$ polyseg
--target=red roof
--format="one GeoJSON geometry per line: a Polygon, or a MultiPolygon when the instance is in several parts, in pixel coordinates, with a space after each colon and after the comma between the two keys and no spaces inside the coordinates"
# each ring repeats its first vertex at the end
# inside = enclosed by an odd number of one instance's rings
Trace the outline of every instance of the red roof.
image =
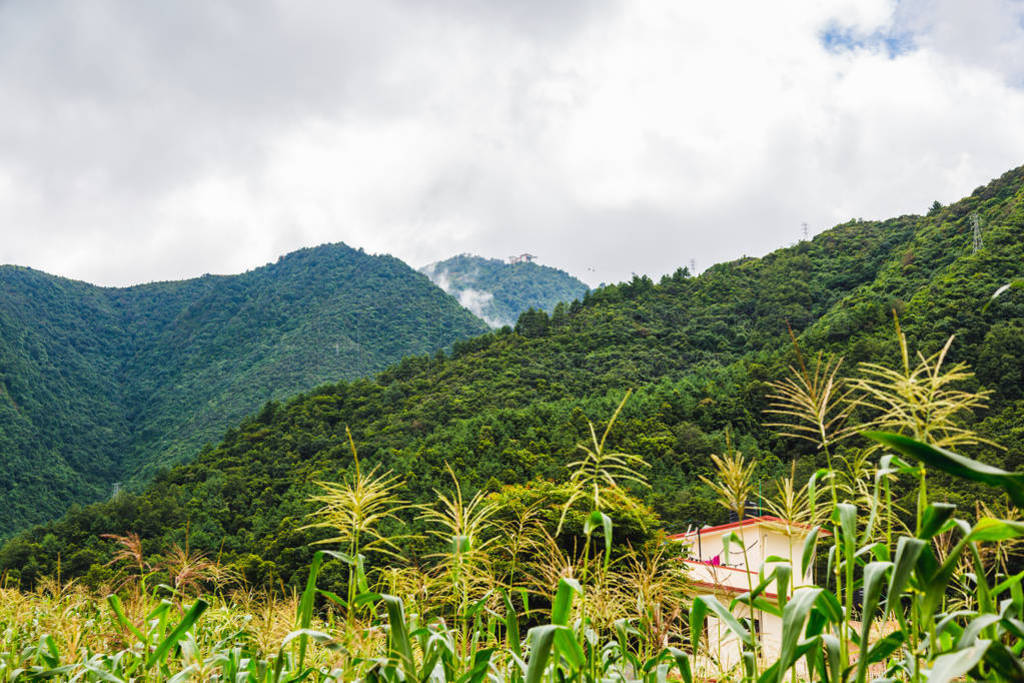
{"type": "MultiPolygon", "coordinates": [[[[670,540],[684,540],[702,534],[712,532],[718,532],[741,527],[758,525],[767,523],[793,527],[797,527],[809,530],[814,527],[801,523],[791,522],[775,516],[764,515],[762,516],[749,517],[739,521],[721,525],[704,527],[697,530],[668,536],[670,540]]],[[[821,529],[820,533],[827,535],[831,535],[831,533],[825,529],[821,529]]]]}

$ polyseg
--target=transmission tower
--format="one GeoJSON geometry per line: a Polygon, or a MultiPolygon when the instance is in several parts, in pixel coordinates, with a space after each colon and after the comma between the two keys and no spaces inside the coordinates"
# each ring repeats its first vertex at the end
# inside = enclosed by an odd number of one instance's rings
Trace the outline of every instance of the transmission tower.
{"type": "Polygon", "coordinates": [[[981,220],[977,212],[973,212],[970,217],[973,235],[973,253],[977,253],[983,246],[981,225],[981,220]]]}
{"type": "Polygon", "coordinates": [[[689,270],[691,276],[695,276],[696,274],[695,259],[691,258],[689,262],[689,266],[690,266],[689,270]]]}
{"type": "Polygon", "coordinates": [[[808,223],[804,222],[802,224],[802,230],[803,240],[807,242],[809,234],[808,223]]]}

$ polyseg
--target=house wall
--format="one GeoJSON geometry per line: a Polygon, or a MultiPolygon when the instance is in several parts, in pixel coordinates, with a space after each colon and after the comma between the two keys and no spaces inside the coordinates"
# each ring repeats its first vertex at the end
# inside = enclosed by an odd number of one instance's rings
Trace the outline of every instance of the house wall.
{"type": "MultiPolygon", "coordinates": [[[[753,524],[745,527],[701,533],[699,537],[695,534],[690,542],[690,556],[700,562],[711,562],[717,555],[723,566],[745,569],[743,551],[738,543],[731,542],[727,557],[724,552],[723,543],[724,538],[733,533],[741,537],[747,547],[747,553],[750,564],[750,570],[756,573],[769,556],[776,556],[791,560],[795,576],[798,571],[804,543],[807,537],[805,530],[794,530],[793,536],[787,536],[785,531],[773,525],[753,524]]],[[[813,582],[810,567],[798,585],[811,585],[813,582]]]]}
{"type": "MultiPolygon", "coordinates": [[[[811,567],[802,578],[796,577],[807,533],[801,529],[788,537],[784,526],[753,523],[749,525],[722,530],[701,533],[699,544],[694,536],[689,554],[698,561],[688,563],[688,576],[698,587],[698,593],[715,596],[727,607],[737,594],[748,591],[750,586],[758,584],[758,571],[768,557],[776,556],[792,562],[794,576],[788,592],[801,585],[813,585],[811,567]],[[723,538],[733,533],[742,538],[746,546],[750,567],[749,573],[744,563],[743,548],[733,541],[727,557],[723,551],[723,538]],[[721,563],[717,565],[709,564],[717,555],[721,563]]],[[[706,639],[708,649],[706,656],[698,659],[704,676],[729,679],[743,668],[739,641],[725,625],[717,619],[708,617],[706,639]]],[[[757,609],[753,615],[761,632],[762,658],[771,660],[777,657],[781,649],[782,626],[781,618],[757,609]]],[[[738,605],[733,612],[738,618],[750,617],[748,606],[738,605]]],[[[768,599],[774,600],[778,589],[774,581],[766,589],[768,599]]],[[[803,663],[798,668],[804,670],[803,663]]]]}

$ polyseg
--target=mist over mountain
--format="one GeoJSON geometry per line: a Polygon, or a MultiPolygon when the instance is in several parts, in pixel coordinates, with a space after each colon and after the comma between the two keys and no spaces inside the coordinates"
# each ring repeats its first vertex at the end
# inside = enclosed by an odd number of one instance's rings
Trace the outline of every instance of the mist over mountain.
{"type": "Polygon", "coordinates": [[[300,250],[247,273],[115,288],[99,287],[16,266],[0,266],[0,482],[0,534],[54,517],[73,504],[108,498],[116,486],[130,487],[147,481],[156,470],[189,460],[205,442],[219,440],[228,427],[269,400],[284,398],[324,382],[367,376],[409,355],[431,353],[488,328],[418,273],[394,257],[371,255],[339,243],[300,250]]]}
{"type": "Polygon", "coordinates": [[[460,304],[488,323],[493,328],[514,325],[520,314],[532,308],[552,313],[557,304],[571,302],[582,297],[588,289],[587,285],[564,271],[535,263],[530,255],[505,260],[486,258],[469,254],[461,254],[446,260],[432,263],[420,268],[433,282],[457,299],[460,304]]]}

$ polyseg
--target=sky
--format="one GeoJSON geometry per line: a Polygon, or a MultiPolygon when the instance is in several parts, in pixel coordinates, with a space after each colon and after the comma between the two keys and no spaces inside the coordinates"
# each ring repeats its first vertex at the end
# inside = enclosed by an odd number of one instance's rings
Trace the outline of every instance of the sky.
{"type": "Polygon", "coordinates": [[[107,2],[5,0],[0,12],[0,260],[109,286],[249,270],[299,248],[338,240],[373,253],[391,253],[415,267],[465,252],[496,258],[527,252],[594,285],[646,274],[656,278],[677,268],[763,254],[841,222],[925,212],[933,201],[952,202],[1024,161],[1024,0],[788,0],[700,3],[683,0],[407,0],[107,2]]]}

